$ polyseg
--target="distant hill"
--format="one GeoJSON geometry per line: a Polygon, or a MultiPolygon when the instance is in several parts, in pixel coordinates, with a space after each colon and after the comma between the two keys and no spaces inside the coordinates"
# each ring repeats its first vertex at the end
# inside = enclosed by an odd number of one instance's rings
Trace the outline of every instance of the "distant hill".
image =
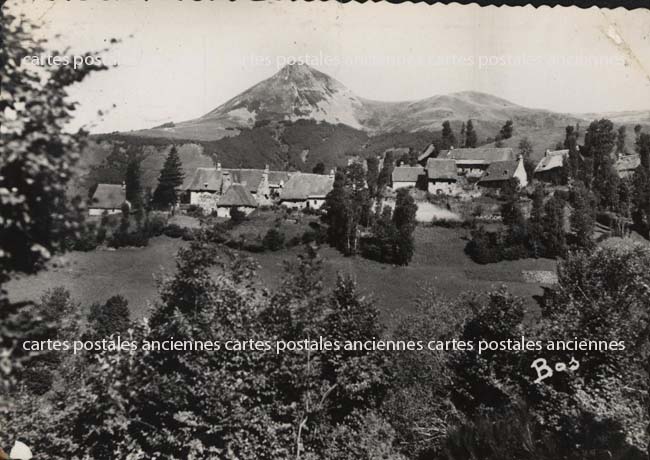
{"type": "Polygon", "coordinates": [[[416,101],[398,102],[383,102],[360,98],[338,81],[322,72],[303,64],[287,65],[274,75],[262,81],[197,119],[165,124],[154,128],[122,133],[135,136],[207,141],[236,136],[244,129],[252,129],[271,122],[310,120],[336,125],[341,124],[372,134],[400,131],[437,131],[444,120],[461,122],[471,119],[491,127],[499,125],[510,119],[518,126],[524,128],[548,129],[587,121],[607,115],[613,121],[619,119],[627,123],[650,121],[650,111],[625,112],[604,114],[565,114],[539,109],[528,108],[489,94],[471,91],[435,96],[416,101]]]}

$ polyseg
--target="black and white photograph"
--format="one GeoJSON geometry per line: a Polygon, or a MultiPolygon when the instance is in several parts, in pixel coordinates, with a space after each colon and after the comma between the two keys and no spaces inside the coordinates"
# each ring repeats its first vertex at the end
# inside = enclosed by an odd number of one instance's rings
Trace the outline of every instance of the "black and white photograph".
{"type": "Polygon", "coordinates": [[[367,2],[119,0],[6,0],[0,10],[0,460],[648,460],[650,453],[650,9],[576,5],[500,5],[367,2]]]}

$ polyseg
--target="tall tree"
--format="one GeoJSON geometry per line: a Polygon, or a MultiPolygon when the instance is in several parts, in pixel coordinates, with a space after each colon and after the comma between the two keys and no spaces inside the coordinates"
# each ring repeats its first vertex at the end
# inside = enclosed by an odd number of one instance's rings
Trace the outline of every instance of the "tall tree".
{"type": "Polygon", "coordinates": [[[595,223],[593,203],[593,199],[590,192],[582,182],[578,181],[571,191],[571,204],[573,208],[570,221],[575,237],[574,243],[578,248],[587,249],[593,248],[594,244],[592,239],[592,235],[595,223]]]}
{"type": "Polygon", "coordinates": [[[128,163],[125,175],[126,199],[131,204],[131,212],[135,217],[139,224],[143,216],[144,209],[143,202],[143,191],[141,182],[142,178],[141,163],[138,158],[133,158],[128,163]]]}
{"type": "Polygon", "coordinates": [[[172,147],[162,167],[158,181],[158,184],[153,196],[153,200],[155,205],[160,208],[165,209],[175,205],[178,200],[178,189],[183,183],[184,175],[182,163],[175,145],[172,147]]]}
{"type": "Polygon", "coordinates": [[[621,125],[617,130],[616,145],[616,153],[623,155],[627,154],[626,145],[626,129],[625,125],[621,125]]]}
{"type": "Polygon", "coordinates": [[[513,121],[508,119],[501,129],[498,135],[499,138],[503,140],[511,138],[513,134],[514,130],[513,121]]]}
{"type": "Polygon", "coordinates": [[[366,164],[367,168],[366,173],[366,181],[369,192],[372,197],[376,197],[378,192],[379,166],[379,161],[377,157],[372,156],[367,159],[366,164]]]}
{"type": "Polygon", "coordinates": [[[544,216],[542,221],[543,235],[543,240],[546,256],[551,257],[561,257],[565,255],[566,251],[566,235],[564,229],[564,201],[554,196],[547,201],[544,207],[544,216]]]}
{"type": "Polygon", "coordinates": [[[395,162],[393,153],[389,151],[385,155],[383,162],[382,168],[379,174],[377,182],[377,189],[378,193],[381,193],[385,187],[390,186],[392,182],[392,173],[395,165],[394,160],[395,162]]]}
{"type": "Polygon", "coordinates": [[[461,125],[460,135],[459,142],[459,147],[465,147],[466,145],[466,125],[464,121],[461,125]]]}
{"type": "Polygon", "coordinates": [[[417,206],[414,199],[407,189],[400,189],[397,194],[395,208],[392,218],[398,233],[398,240],[396,245],[395,262],[399,265],[408,265],[412,258],[414,253],[414,239],[413,235],[416,225],[416,220],[417,206]]]}
{"type": "MultiPolygon", "coordinates": [[[[66,195],[67,182],[74,176],[76,163],[87,139],[84,131],[73,133],[64,128],[71,119],[75,106],[68,98],[69,89],[94,71],[106,68],[100,64],[83,64],[79,66],[45,66],[37,70],[23,62],[26,58],[54,54],[65,56],[51,49],[46,50],[44,41],[35,38],[35,25],[26,17],[16,15],[4,5],[0,17],[2,91],[0,95],[0,221],[0,335],[0,393],[14,382],[15,369],[26,363],[31,356],[20,348],[19,341],[31,334],[30,339],[48,338],[46,321],[39,321],[31,303],[11,303],[2,286],[13,273],[37,273],[54,254],[65,251],[67,239],[80,235],[83,217],[80,198],[71,202],[66,195]]],[[[96,54],[86,53],[81,61],[97,63],[96,54]]],[[[0,394],[0,411],[7,400],[0,394]]],[[[5,414],[0,414],[0,419],[6,419],[5,414]]]]}
{"type": "Polygon", "coordinates": [[[465,147],[470,148],[475,148],[477,145],[477,134],[474,128],[472,120],[468,120],[466,127],[466,134],[465,147]]]}
{"type": "Polygon", "coordinates": [[[442,138],[442,149],[450,149],[456,146],[456,138],[454,134],[449,121],[445,120],[442,125],[442,132],[441,136],[442,138]]]}

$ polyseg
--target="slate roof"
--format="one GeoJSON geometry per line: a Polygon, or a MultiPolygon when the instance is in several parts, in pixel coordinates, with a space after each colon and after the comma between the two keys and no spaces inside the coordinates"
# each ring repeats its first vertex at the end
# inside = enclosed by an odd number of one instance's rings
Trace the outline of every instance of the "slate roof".
{"type": "Polygon", "coordinates": [[[564,158],[568,157],[569,151],[567,148],[566,150],[549,151],[539,162],[535,168],[534,173],[538,173],[551,170],[557,168],[562,167],[564,158]]]}
{"type": "Polygon", "coordinates": [[[424,167],[417,165],[419,166],[399,166],[394,168],[392,175],[392,182],[417,182],[419,176],[424,174],[424,167]]]}
{"type": "Polygon", "coordinates": [[[248,190],[243,184],[233,183],[219,199],[216,206],[229,207],[257,207],[258,203],[248,190]]]}
{"type": "Polygon", "coordinates": [[[455,160],[451,159],[429,158],[426,165],[427,175],[429,179],[457,179],[457,169],[455,160]]]}
{"type": "Polygon", "coordinates": [[[472,160],[481,163],[490,163],[498,161],[508,161],[515,160],[516,156],[512,148],[503,148],[479,147],[477,148],[460,148],[449,150],[441,151],[437,158],[446,158],[464,161],[468,161],[472,160]]]}
{"type": "Polygon", "coordinates": [[[512,178],[518,166],[518,161],[498,161],[490,164],[479,180],[479,183],[507,180],[512,178]]]}
{"type": "Polygon", "coordinates": [[[329,175],[323,175],[307,173],[294,173],[285,184],[280,193],[280,200],[305,200],[311,197],[324,197],[332,190],[334,182],[334,177],[329,175]]]}
{"type": "Polygon", "coordinates": [[[98,184],[97,188],[93,195],[91,204],[90,204],[89,208],[110,209],[120,209],[122,205],[126,202],[126,193],[122,186],[118,184],[98,184]]]}

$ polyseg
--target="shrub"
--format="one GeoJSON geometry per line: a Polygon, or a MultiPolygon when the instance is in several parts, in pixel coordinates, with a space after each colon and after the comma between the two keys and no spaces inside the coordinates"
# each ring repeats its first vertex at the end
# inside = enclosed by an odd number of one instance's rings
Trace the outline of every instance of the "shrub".
{"type": "Polygon", "coordinates": [[[275,228],[270,228],[267,232],[262,242],[263,247],[268,250],[273,251],[281,250],[284,246],[286,236],[279,230],[275,228]]]}
{"type": "Polygon", "coordinates": [[[108,246],[113,248],[130,247],[143,247],[148,245],[149,238],[145,231],[141,230],[138,230],[134,232],[128,232],[118,231],[114,233],[108,242],[108,246]]]}
{"type": "Polygon", "coordinates": [[[128,301],[119,294],[110,298],[103,304],[96,303],[91,305],[88,317],[88,323],[93,335],[99,338],[106,338],[113,334],[120,334],[126,332],[130,324],[130,313],[128,307],[128,301]]]}
{"type": "Polygon", "coordinates": [[[202,208],[197,205],[191,204],[193,205],[189,205],[186,211],[186,214],[191,217],[200,218],[204,216],[204,214],[202,208]]]}
{"type": "Polygon", "coordinates": [[[150,215],[146,222],[145,226],[145,230],[150,237],[159,236],[163,234],[167,224],[167,219],[165,215],[157,213],[150,215]]]}
{"type": "Polygon", "coordinates": [[[86,252],[91,251],[97,248],[98,244],[97,237],[97,233],[94,225],[87,225],[83,230],[78,238],[74,240],[73,247],[74,250],[86,252]]]}
{"type": "Polygon", "coordinates": [[[165,227],[164,232],[165,235],[171,238],[180,238],[182,237],[184,232],[184,228],[176,224],[170,224],[165,227]]]}
{"type": "Polygon", "coordinates": [[[238,224],[246,220],[246,214],[235,207],[230,208],[230,219],[234,224],[238,224]]]}
{"type": "Polygon", "coordinates": [[[194,230],[190,228],[183,228],[183,231],[181,237],[184,241],[192,241],[196,239],[196,236],[194,230]]]}

